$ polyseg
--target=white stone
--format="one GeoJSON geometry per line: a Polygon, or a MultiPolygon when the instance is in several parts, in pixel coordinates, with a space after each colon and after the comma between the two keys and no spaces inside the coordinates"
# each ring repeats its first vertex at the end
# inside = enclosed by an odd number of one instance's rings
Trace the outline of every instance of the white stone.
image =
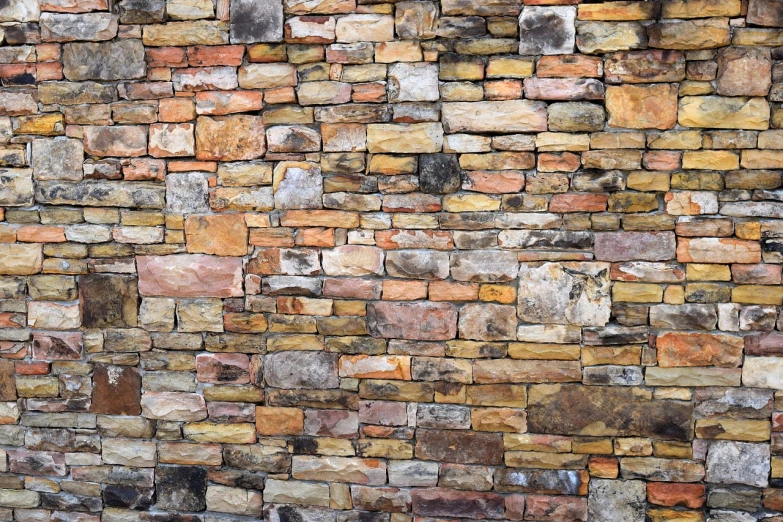
{"type": "Polygon", "coordinates": [[[440,95],[438,77],[439,71],[437,63],[397,63],[389,66],[387,85],[388,100],[392,103],[414,101],[438,101],[440,95]]]}

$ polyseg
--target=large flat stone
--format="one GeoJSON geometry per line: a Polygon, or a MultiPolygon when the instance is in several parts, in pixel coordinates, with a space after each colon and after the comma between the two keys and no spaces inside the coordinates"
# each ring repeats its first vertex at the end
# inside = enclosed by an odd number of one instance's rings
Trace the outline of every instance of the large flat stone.
{"type": "Polygon", "coordinates": [[[137,256],[137,263],[139,278],[139,291],[142,295],[155,296],[188,297],[234,297],[243,295],[242,282],[242,259],[235,257],[223,257],[195,254],[179,254],[168,256],[137,256]]]}
{"type": "Polygon", "coordinates": [[[449,303],[410,302],[375,302],[369,304],[367,308],[367,322],[371,335],[376,337],[397,338],[416,340],[446,340],[455,338],[457,331],[457,309],[449,303]]]}
{"type": "Polygon", "coordinates": [[[545,103],[540,101],[517,100],[507,101],[451,102],[442,104],[442,120],[446,133],[471,132],[501,133],[522,132],[542,132],[547,130],[547,108],[545,103]]]}
{"type": "Polygon", "coordinates": [[[108,81],[143,78],[146,74],[145,52],[141,39],[122,39],[116,41],[101,43],[70,43],[65,45],[63,49],[63,73],[67,79],[73,81],[96,80],[108,81]]]}
{"type": "Polygon", "coordinates": [[[650,400],[631,388],[599,386],[584,386],[576,384],[550,385],[532,385],[529,395],[528,422],[529,431],[535,433],[593,436],[638,436],[662,439],[689,441],[693,435],[693,404],[669,400],[650,400]]]}
{"type": "Polygon", "coordinates": [[[539,266],[521,265],[519,276],[518,313],[522,320],[534,323],[566,323],[584,326],[604,326],[609,320],[611,309],[609,263],[589,263],[569,262],[567,263],[545,263],[539,266]]]}
{"type": "Polygon", "coordinates": [[[278,42],[283,40],[283,0],[232,0],[230,11],[230,38],[232,43],[278,42]]]}
{"type": "Polygon", "coordinates": [[[338,373],[338,362],[339,354],[335,353],[303,351],[284,351],[267,355],[264,359],[264,380],[268,386],[286,389],[324,389],[337,388],[339,384],[338,373]]]}

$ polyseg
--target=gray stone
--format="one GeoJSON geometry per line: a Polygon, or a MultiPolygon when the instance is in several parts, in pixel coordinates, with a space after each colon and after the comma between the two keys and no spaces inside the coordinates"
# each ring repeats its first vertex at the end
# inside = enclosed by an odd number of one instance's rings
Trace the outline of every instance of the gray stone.
{"type": "Polygon", "coordinates": [[[685,304],[681,305],[655,305],[650,308],[650,325],[655,328],[686,330],[712,330],[716,328],[717,322],[717,313],[714,305],[702,304],[685,304]]]}
{"type": "Polygon", "coordinates": [[[280,162],[274,171],[274,194],[275,208],[283,210],[298,209],[317,209],[322,208],[323,182],[320,166],[314,163],[298,162],[280,162]]]}
{"type": "Polygon", "coordinates": [[[512,252],[490,251],[461,251],[452,253],[450,257],[451,274],[453,279],[459,281],[488,282],[505,282],[517,278],[519,266],[516,253],[512,252]]]}
{"type": "Polygon", "coordinates": [[[141,39],[122,39],[114,41],[101,43],[72,43],[64,45],[63,52],[63,73],[67,79],[72,81],[95,80],[111,81],[116,80],[144,78],[146,74],[145,52],[141,39]]]}
{"type": "Polygon", "coordinates": [[[770,457],[770,446],[766,444],[758,444],[730,441],[715,441],[709,445],[706,460],[706,482],[726,484],[742,484],[759,487],[767,487],[771,464],[770,457]]]}
{"type": "Polygon", "coordinates": [[[460,189],[462,181],[462,172],[459,163],[458,158],[456,154],[439,154],[426,154],[419,156],[418,169],[419,167],[419,188],[422,192],[434,194],[443,194],[456,192],[460,189]]]}
{"type": "Polygon", "coordinates": [[[446,279],[449,274],[449,256],[447,252],[431,250],[391,250],[387,252],[385,264],[386,270],[389,275],[395,277],[419,279],[446,279]]]}
{"type": "Polygon", "coordinates": [[[322,295],[321,281],[315,278],[296,276],[288,276],[282,275],[278,276],[264,277],[262,281],[262,293],[269,296],[284,295],[296,295],[316,297],[322,295]]]}
{"type": "Polygon", "coordinates": [[[68,182],[46,181],[40,181],[36,187],[36,201],[43,204],[108,207],[130,207],[160,209],[164,207],[166,190],[160,185],[146,183],[113,181],[109,182],[97,181],[68,182]]]}
{"type": "Polygon", "coordinates": [[[118,29],[117,16],[109,13],[85,13],[81,14],[59,13],[51,13],[47,12],[42,14],[40,18],[41,30],[41,39],[46,42],[97,41],[110,40],[116,36],[118,29]]]}
{"type": "Polygon", "coordinates": [[[291,521],[314,522],[337,522],[337,514],[342,513],[326,507],[310,506],[300,506],[289,504],[277,504],[267,503],[264,507],[263,520],[270,522],[287,522],[291,521]]]}
{"type": "Polygon", "coordinates": [[[388,467],[389,484],[392,486],[402,487],[421,486],[437,486],[439,466],[437,462],[417,461],[407,461],[389,460],[388,467]]]}
{"type": "Polygon", "coordinates": [[[83,175],[82,163],[84,159],[84,150],[81,140],[75,139],[61,139],[34,139],[32,146],[32,159],[33,173],[36,180],[64,180],[77,181],[82,179],[83,175]]]}
{"type": "Polygon", "coordinates": [[[520,40],[519,53],[525,55],[553,55],[573,53],[575,42],[575,31],[576,7],[570,6],[525,6],[519,18],[520,40]]]}
{"type": "Polygon", "coordinates": [[[507,248],[538,249],[545,250],[590,250],[593,245],[593,236],[591,232],[577,231],[545,230],[504,230],[498,236],[500,247],[507,248]]]}
{"type": "Polygon", "coordinates": [[[416,426],[422,428],[455,429],[469,429],[471,424],[471,419],[470,408],[465,406],[448,404],[419,404],[416,416],[416,426]]]}
{"type": "Polygon", "coordinates": [[[758,519],[754,516],[748,513],[737,511],[712,510],[708,519],[707,522],[756,522],[758,519]]]}
{"type": "Polygon", "coordinates": [[[697,413],[704,417],[719,417],[737,419],[767,419],[771,416],[773,401],[773,394],[772,390],[737,388],[697,388],[694,393],[697,413]]]}
{"type": "Polygon", "coordinates": [[[287,389],[322,389],[337,388],[339,384],[337,365],[339,354],[323,352],[301,351],[285,351],[267,355],[264,359],[264,380],[268,386],[287,389]]]}
{"type": "Polygon", "coordinates": [[[544,263],[539,266],[522,264],[519,274],[518,311],[520,319],[534,323],[567,323],[582,326],[605,326],[609,320],[611,311],[609,263],[577,262],[565,263],[544,263]]]}
{"type": "Polygon", "coordinates": [[[637,260],[652,261],[663,261],[674,259],[676,246],[675,236],[674,232],[626,232],[604,232],[596,233],[594,239],[596,260],[605,261],[633,261],[637,260]]]}
{"type": "Polygon", "coordinates": [[[605,122],[605,112],[603,106],[587,102],[562,102],[550,104],[548,108],[548,122],[550,131],[565,132],[577,132],[598,131],[603,130],[605,122]]]}
{"type": "Polygon", "coordinates": [[[597,366],[585,367],[583,371],[583,380],[584,384],[597,385],[634,386],[642,385],[644,378],[641,367],[637,366],[603,365],[597,366]]]}
{"type": "Polygon", "coordinates": [[[433,63],[403,63],[392,64],[388,70],[387,90],[389,102],[395,103],[399,102],[422,101],[438,101],[440,96],[438,76],[439,72],[438,65],[433,63]]]}
{"type": "Polygon", "coordinates": [[[0,169],[0,205],[7,206],[30,206],[33,202],[33,190],[34,188],[32,178],[33,171],[30,169],[0,169]]]}
{"type": "Polygon", "coordinates": [[[496,304],[468,303],[460,308],[458,325],[460,338],[483,341],[516,340],[517,323],[515,307],[496,304]]]}
{"type": "Polygon", "coordinates": [[[165,20],[166,8],[166,0],[121,0],[119,3],[120,23],[125,24],[146,24],[163,22],[165,20]]]}
{"type": "Polygon", "coordinates": [[[202,213],[209,212],[210,209],[208,201],[209,196],[208,191],[208,181],[209,173],[193,172],[186,172],[184,173],[171,173],[166,176],[166,209],[171,212],[182,213],[202,213]]]}
{"type": "Polygon", "coordinates": [[[584,495],[583,490],[587,476],[584,475],[582,470],[545,470],[513,469],[507,468],[498,471],[496,477],[497,491],[510,491],[528,493],[566,495],[584,495]]]}
{"type": "Polygon", "coordinates": [[[593,522],[644,522],[646,505],[646,486],[644,481],[592,479],[589,484],[588,509],[589,520],[593,522]]]}
{"type": "Polygon", "coordinates": [[[232,0],[230,8],[230,39],[232,43],[277,42],[283,40],[283,5],[282,0],[232,0]]]}

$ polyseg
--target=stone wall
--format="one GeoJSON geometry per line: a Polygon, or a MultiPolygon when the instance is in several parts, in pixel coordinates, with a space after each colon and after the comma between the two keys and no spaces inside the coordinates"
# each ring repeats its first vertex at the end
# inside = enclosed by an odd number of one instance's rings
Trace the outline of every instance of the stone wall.
{"type": "Polygon", "coordinates": [[[542,522],[783,522],[783,92],[783,3],[779,0],[439,0],[0,0],[0,522],[450,522],[461,518],[542,522]]]}

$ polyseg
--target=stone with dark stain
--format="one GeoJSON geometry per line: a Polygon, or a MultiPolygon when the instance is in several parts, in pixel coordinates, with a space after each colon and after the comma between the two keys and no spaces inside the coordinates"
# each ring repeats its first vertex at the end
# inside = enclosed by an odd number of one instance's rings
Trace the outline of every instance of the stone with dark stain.
{"type": "Polygon", "coordinates": [[[593,436],[637,436],[671,440],[690,441],[693,436],[693,407],[691,403],[669,400],[649,400],[636,390],[630,388],[575,385],[533,385],[530,391],[528,413],[528,430],[533,433],[593,436]]]}
{"type": "Polygon", "coordinates": [[[282,0],[232,0],[230,12],[230,38],[232,43],[277,42],[283,40],[283,9],[282,0]]]}
{"type": "Polygon", "coordinates": [[[157,507],[165,510],[188,511],[200,511],[206,508],[206,495],[207,473],[205,468],[194,466],[158,466],[156,470],[155,478],[157,502],[157,507]]]}
{"type": "Polygon", "coordinates": [[[495,493],[487,492],[476,492],[442,488],[422,488],[413,490],[412,497],[412,507],[414,515],[437,517],[463,517],[479,519],[504,519],[504,497],[495,493]]]}
{"type": "Polygon", "coordinates": [[[466,464],[500,465],[503,461],[504,448],[502,436],[496,433],[480,433],[462,430],[429,430],[421,429],[417,431],[416,457],[420,459],[466,464]]]}
{"type": "Polygon", "coordinates": [[[108,81],[143,78],[146,73],[146,67],[144,47],[140,39],[123,39],[109,42],[83,42],[67,44],[63,46],[63,74],[69,81],[98,80],[108,81]]]}
{"type": "Polygon", "coordinates": [[[120,23],[125,24],[146,24],[164,22],[166,13],[166,0],[123,0],[119,2],[120,23]]]}
{"type": "Polygon", "coordinates": [[[96,365],[93,374],[93,383],[91,413],[115,415],[133,415],[137,416],[141,414],[141,379],[138,369],[131,367],[96,365]]]}
{"type": "Polygon", "coordinates": [[[78,280],[79,294],[79,300],[81,308],[83,326],[87,328],[95,328],[116,327],[121,328],[137,326],[138,294],[137,281],[135,277],[107,274],[93,274],[81,275],[78,280]]]}
{"type": "Polygon", "coordinates": [[[462,176],[458,159],[456,154],[439,154],[424,154],[419,157],[419,187],[422,192],[436,194],[444,194],[456,192],[461,188],[462,176]]]}
{"type": "Polygon", "coordinates": [[[548,55],[569,54],[573,52],[575,43],[575,29],[576,7],[572,6],[526,6],[519,19],[520,35],[519,53],[523,55],[548,55]]]}
{"type": "Polygon", "coordinates": [[[77,360],[81,359],[82,351],[82,333],[78,332],[34,332],[33,337],[33,358],[37,360],[53,361],[56,360],[77,360]]]}
{"type": "Polygon", "coordinates": [[[147,510],[151,505],[154,491],[150,489],[143,489],[120,485],[107,485],[103,492],[103,498],[104,506],[137,510],[147,510]]]}

